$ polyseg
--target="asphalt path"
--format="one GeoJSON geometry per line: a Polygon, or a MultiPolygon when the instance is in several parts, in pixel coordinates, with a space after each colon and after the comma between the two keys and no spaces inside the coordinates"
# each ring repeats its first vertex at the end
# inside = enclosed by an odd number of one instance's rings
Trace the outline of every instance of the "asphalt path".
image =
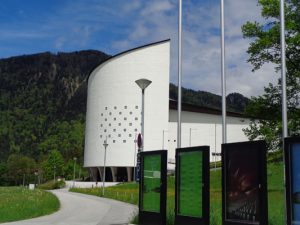
{"type": "Polygon", "coordinates": [[[137,207],[129,204],[113,200],[93,196],[70,192],[66,189],[64,189],[51,191],[59,198],[61,206],[60,210],[53,214],[32,219],[14,222],[0,224],[3,225],[127,225],[132,217],[137,211],[137,207]]]}

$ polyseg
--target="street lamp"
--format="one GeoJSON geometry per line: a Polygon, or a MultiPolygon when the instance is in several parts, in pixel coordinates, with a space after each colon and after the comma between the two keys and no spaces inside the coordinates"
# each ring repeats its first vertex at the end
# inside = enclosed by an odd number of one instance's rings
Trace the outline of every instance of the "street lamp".
{"type": "Polygon", "coordinates": [[[140,79],[135,81],[137,85],[141,88],[142,92],[142,116],[141,121],[142,119],[141,124],[141,132],[143,141],[142,142],[142,146],[141,151],[145,150],[144,149],[144,139],[145,141],[144,134],[144,107],[145,109],[144,102],[144,95],[145,89],[153,82],[147,79],[140,79]]]}
{"type": "Polygon", "coordinates": [[[105,176],[106,176],[105,172],[106,168],[106,150],[108,146],[107,140],[107,136],[105,141],[104,139],[104,141],[103,145],[105,149],[104,156],[104,167],[103,178],[102,193],[104,197],[105,180],[105,176]]]}
{"type": "Polygon", "coordinates": [[[36,169],[34,173],[35,177],[35,188],[37,185],[37,181],[38,171],[36,169]]]}
{"type": "Polygon", "coordinates": [[[56,175],[55,177],[56,173],[56,165],[53,166],[54,170],[54,183],[56,180],[56,175]]]}
{"type": "Polygon", "coordinates": [[[77,158],[75,157],[72,159],[74,160],[73,173],[73,189],[75,186],[75,166],[77,158]]]}
{"type": "Polygon", "coordinates": [[[162,145],[162,149],[164,149],[164,142],[165,136],[165,132],[168,132],[168,130],[163,130],[163,138],[162,145]]]}
{"type": "Polygon", "coordinates": [[[134,164],[133,171],[134,169],[133,174],[133,181],[137,180],[135,178],[136,174],[135,176],[136,170],[136,153],[137,147],[136,149],[137,145],[137,135],[135,132],[134,147],[135,145],[134,150],[134,164]]]}
{"type": "Polygon", "coordinates": [[[189,145],[191,148],[192,136],[191,138],[192,132],[192,130],[197,130],[197,128],[190,128],[189,137],[189,145]]]}

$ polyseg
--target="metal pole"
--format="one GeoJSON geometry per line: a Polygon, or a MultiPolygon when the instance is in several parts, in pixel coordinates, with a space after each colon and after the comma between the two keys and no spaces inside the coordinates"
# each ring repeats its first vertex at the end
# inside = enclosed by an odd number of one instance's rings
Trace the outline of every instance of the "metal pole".
{"type": "MultiPolygon", "coordinates": [[[[285,38],[285,16],[284,5],[285,1],[284,0],[280,0],[280,27],[281,47],[281,77],[282,97],[282,134],[283,152],[284,172],[285,170],[285,164],[284,143],[284,138],[288,137],[287,118],[287,107],[286,86],[286,67],[285,38]]],[[[286,182],[285,171],[284,174],[285,196],[285,201],[284,208],[285,206],[285,211],[286,213],[286,182]]],[[[287,214],[285,213],[285,224],[287,224],[287,214]]]]}
{"type": "Polygon", "coordinates": [[[164,129],[163,131],[163,136],[162,147],[162,151],[164,148],[164,129]]]}
{"type": "Polygon", "coordinates": [[[105,169],[106,171],[106,148],[108,147],[105,146],[104,161],[104,165],[103,178],[102,193],[103,197],[105,193],[105,189],[104,191],[105,187],[105,183],[106,175],[105,169]]]}
{"type": "Polygon", "coordinates": [[[104,156],[104,166],[103,177],[102,192],[103,197],[105,193],[104,188],[105,190],[106,171],[106,150],[108,145],[107,141],[107,137],[106,135],[106,140],[105,140],[103,145],[105,149],[104,156]]]}
{"type": "Polygon", "coordinates": [[[56,175],[55,177],[56,173],[55,175],[56,171],[56,166],[54,164],[54,183],[56,179],[56,175]]]}
{"type": "Polygon", "coordinates": [[[182,75],[182,0],[179,0],[179,14],[178,33],[178,102],[178,117],[177,136],[177,147],[180,148],[181,146],[181,97],[182,75]]]}
{"type": "Polygon", "coordinates": [[[192,128],[190,128],[189,137],[189,146],[191,146],[191,136],[192,128]]]}
{"type": "Polygon", "coordinates": [[[73,189],[75,186],[75,167],[76,159],[74,156],[73,161],[74,159],[73,173],[73,189]]]}
{"type": "Polygon", "coordinates": [[[142,138],[142,142],[141,151],[144,151],[144,144],[145,140],[144,133],[144,106],[145,108],[144,103],[144,95],[145,89],[142,89],[142,125],[141,130],[142,138]]]}
{"type": "Polygon", "coordinates": [[[216,152],[217,154],[216,148],[217,144],[216,146],[216,140],[217,132],[216,128],[217,130],[217,125],[215,122],[215,144],[214,142],[215,146],[214,145],[215,149],[215,154],[214,158],[215,164],[215,171],[216,169],[216,152]]]}
{"type": "Polygon", "coordinates": [[[285,23],[284,0],[280,0],[280,15],[281,27],[280,31],[281,39],[281,76],[282,96],[282,118],[283,128],[282,132],[283,138],[287,137],[288,136],[287,119],[287,105],[286,86],[286,66],[285,39],[285,23]]]}
{"type": "Polygon", "coordinates": [[[136,173],[135,175],[136,171],[135,173],[136,169],[136,147],[137,139],[137,135],[135,132],[135,137],[134,144],[135,148],[134,146],[134,167],[133,168],[134,170],[133,175],[134,173],[133,180],[134,182],[135,180],[136,173]]]}
{"type": "Polygon", "coordinates": [[[226,119],[226,86],[225,67],[225,36],[224,9],[224,0],[220,0],[221,2],[221,71],[222,95],[222,143],[226,143],[227,142],[227,138],[226,119]]]}

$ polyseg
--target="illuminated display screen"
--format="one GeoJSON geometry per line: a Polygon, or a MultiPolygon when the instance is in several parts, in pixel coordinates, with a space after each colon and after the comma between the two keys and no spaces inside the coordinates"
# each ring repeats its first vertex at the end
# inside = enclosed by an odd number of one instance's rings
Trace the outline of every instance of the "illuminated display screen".
{"type": "Polygon", "coordinates": [[[244,149],[234,148],[230,149],[230,151],[226,151],[226,179],[225,183],[226,187],[226,209],[225,214],[227,220],[232,220],[236,221],[245,222],[248,224],[259,224],[260,218],[259,187],[259,153],[259,149],[249,148],[245,147],[244,149]]]}
{"type": "Polygon", "coordinates": [[[178,203],[178,215],[185,216],[195,217],[202,218],[202,198],[203,176],[202,165],[203,157],[203,153],[199,151],[192,152],[179,152],[179,177],[178,188],[179,192],[178,203]]]}
{"type": "Polygon", "coordinates": [[[143,179],[142,198],[143,196],[142,207],[143,211],[155,212],[159,213],[160,211],[160,198],[161,176],[161,155],[148,155],[144,157],[143,175],[143,179]]]}
{"type": "Polygon", "coordinates": [[[291,177],[292,183],[291,192],[291,200],[292,218],[292,223],[297,225],[300,224],[300,162],[300,143],[296,143],[291,146],[292,171],[292,175],[291,177]]]}

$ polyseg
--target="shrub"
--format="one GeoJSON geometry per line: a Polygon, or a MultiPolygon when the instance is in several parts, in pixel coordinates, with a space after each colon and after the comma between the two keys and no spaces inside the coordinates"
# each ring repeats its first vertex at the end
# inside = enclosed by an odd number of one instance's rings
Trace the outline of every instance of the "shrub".
{"type": "Polygon", "coordinates": [[[65,187],[65,181],[61,180],[59,181],[55,181],[51,180],[53,181],[49,181],[38,186],[39,189],[48,190],[59,189],[65,187]]]}

